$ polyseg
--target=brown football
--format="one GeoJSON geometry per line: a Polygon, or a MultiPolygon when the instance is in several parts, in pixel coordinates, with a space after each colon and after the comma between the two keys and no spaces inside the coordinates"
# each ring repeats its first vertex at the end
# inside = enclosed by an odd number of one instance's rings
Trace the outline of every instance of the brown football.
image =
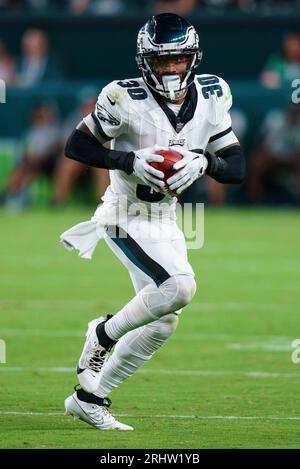
{"type": "MultiPolygon", "coordinates": [[[[164,157],[164,161],[162,162],[153,162],[149,163],[155,168],[163,172],[165,176],[164,176],[163,180],[166,184],[167,179],[168,179],[177,172],[173,169],[173,165],[178,161],[182,159],[183,157],[179,152],[172,150],[160,150],[155,152],[155,153],[160,155],[164,157]]],[[[171,190],[170,192],[175,195],[171,190]]]]}

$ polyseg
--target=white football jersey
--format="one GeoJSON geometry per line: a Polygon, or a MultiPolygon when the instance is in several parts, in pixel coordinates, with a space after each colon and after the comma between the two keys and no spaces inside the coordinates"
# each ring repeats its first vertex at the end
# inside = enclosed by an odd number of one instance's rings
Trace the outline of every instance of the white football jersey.
{"type": "MultiPolygon", "coordinates": [[[[176,150],[180,152],[180,147],[189,150],[196,149],[216,151],[239,142],[231,128],[231,119],[228,111],[233,103],[229,86],[222,78],[212,75],[205,74],[196,76],[188,91],[189,99],[186,99],[177,116],[168,106],[164,99],[151,91],[142,78],[136,78],[112,82],[103,89],[98,98],[94,112],[84,118],[84,122],[92,133],[100,142],[111,141],[111,148],[118,150],[130,152],[157,144],[166,147],[176,146],[176,150]]],[[[174,206],[176,202],[176,197],[169,197],[155,191],[134,175],[128,175],[122,170],[112,170],[110,174],[111,183],[104,197],[105,202],[111,197],[122,196],[126,195],[129,203],[143,202],[149,204],[157,202],[174,206]]]]}

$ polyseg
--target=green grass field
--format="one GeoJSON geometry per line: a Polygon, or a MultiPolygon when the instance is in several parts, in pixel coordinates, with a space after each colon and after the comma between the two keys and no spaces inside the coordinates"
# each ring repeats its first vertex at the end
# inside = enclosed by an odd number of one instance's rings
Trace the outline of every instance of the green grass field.
{"type": "Polygon", "coordinates": [[[300,223],[299,212],[278,210],[270,211],[207,210],[205,218],[205,245],[203,249],[190,252],[190,260],[197,276],[198,290],[192,303],[183,312],[177,332],[144,368],[110,395],[113,401],[112,412],[136,428],[134,432],[99,432],[85,424],[64,416],[63,400],[72,392],[77,379],[73,371],[80,353],[88,320],[104,313],[115,312],[133,296],[133,290],[127,272],[102,241],[99,245],[92,261],[86,261],[63,249],[58,241],[59,234],[71,225],[89,218],[92,212],[85,209],[71,209],[66,211],[28,212],[16,216],[0,212],[1,231],[0,336],[6,343],[6,364],[0,364],[0,448],[300,448],[300,400],[299,396],[300,366],[291,362],[291,341],[300,337],[300,268],[299,243],[300,223]]]}

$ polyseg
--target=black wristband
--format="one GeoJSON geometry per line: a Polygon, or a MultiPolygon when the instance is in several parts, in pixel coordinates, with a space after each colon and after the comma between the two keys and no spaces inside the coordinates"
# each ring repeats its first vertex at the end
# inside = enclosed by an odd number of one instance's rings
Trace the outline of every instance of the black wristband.
{"type": "Polygon", "coordinates": [[[207,152],[204,154],[208,161],[208,165],[206,170],[206,174],[210,176],[218,176],[222,174],[226,169],[227,165],[226,161],[222,158],[211,154],[207,152]]]}
{"type": "MultiPolygon", "coordinates": [[[[227,163],[222,158],[212,155],[208,152],[205,152],[204,156],[207,158],[208,164],[208,165],[205,172],[206,174],[211,176],[214,175],[218,175],[222,174],[225,170],[227,166],[227,163]]],[[[203,150],[201,149],[193,149],[192,152],[199,154],[203,154],[203,150]]]]}

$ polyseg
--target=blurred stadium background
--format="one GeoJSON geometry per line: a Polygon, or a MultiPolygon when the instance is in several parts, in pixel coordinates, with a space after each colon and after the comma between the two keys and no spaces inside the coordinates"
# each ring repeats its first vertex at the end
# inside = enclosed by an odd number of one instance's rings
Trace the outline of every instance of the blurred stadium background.
{"type": "Polygon", "coordinates": [[[57,1],[45,0],[9,1],[1,0],[0,5],[0,76],[7,84],[7,103],[0,105],[0,189],[2,206],[21,207],[28,205],[63,205],[73,201],[90,202],[102,195],[108,180],[105,171],[94,171],[94,185],[85,168],[74,162],[64,162],[62,154],[65,140],[82,113],[88,113],[99,91],[105,84],[114,79],[137,76],[138,72],[135,62],[136,36],[139,28],[151,13],[172,10],[184,14],[194,22],[199,32],[204,57],[198,72],[221,75],[230,83],[234,99],[232,115],[233,125],[244,147],[248,163],[248,182],[238,189],[234,188],[225,191],[223,187],[203,179],[184,197],[192,200],[201,199],[215,205],[230,203],[240,204],[281,203],[299,204],[300,196],[299,142],[300,117],[299,105],[291,109],[292,81],[300,77],[300,2],[277,0],[168,0],[159,1],[141,0],[73,0],[57,1]]]}
{"type": "Polygon", "coordinates": [[[0,103],[0,240],[2,249],[0,299],[1,321],[0,337],[7,344],[7,363],[0,366],[2,396],[0,410],[2,447],[299,447],[299,404],[296,369],[290,358],[292,341],[299,330],[299,238],[300,166],[300,104],[291,102],[293,80],[300,79],[300,1],[289,0],[0,0],[0,78],[6,82],[6,103],[0,103]],[[145,373],[138,374],[116,393],[116,411],[129,414],[129,423],[137,424],[139,430],[130,437],[92,434],[89,428],[67,421],[61,416],[63,399],[75,385],[72,370],[82,343],[86,321],[104,311],[113,311],[131,296],[132,291],[127,274],[104,246],[100,246],[95,262],[88,265],[62,250],[58,242],[59,234],[73,224],[90,217],[108,182],[106,170],[92,171],[63,157],[64,141],[82,115],[89,113],[101,88],[111,80],[138,76],[135,60],[137,31],[151,13],[175,11],[191,20],[198,30],[204,57],[198,72],[220,75],[230,83],[233,96],[233,126],[241,141],[247,158],[248,176],[245,185],[226,188],[202,177],[185,195],[183,201],[206,202],[206,240],[204,250],[189,253],[200,284],[197,300],[183,318],[176,337],[147,365],[145,373]],[[149,414],[191,415],[189,419],[150,419],[149,414]],[[186,393],[183,381],[189,383],[190,400],[182,405],[182,398],[186,393]],[[172,377],[172,391],[169,384],[171,370],[182,372],[172,377]],[[62,374],[55,374],[56,367],[61,367],[62,374]],[[41,412],[37,420],[33,412],[41,412]]]}

